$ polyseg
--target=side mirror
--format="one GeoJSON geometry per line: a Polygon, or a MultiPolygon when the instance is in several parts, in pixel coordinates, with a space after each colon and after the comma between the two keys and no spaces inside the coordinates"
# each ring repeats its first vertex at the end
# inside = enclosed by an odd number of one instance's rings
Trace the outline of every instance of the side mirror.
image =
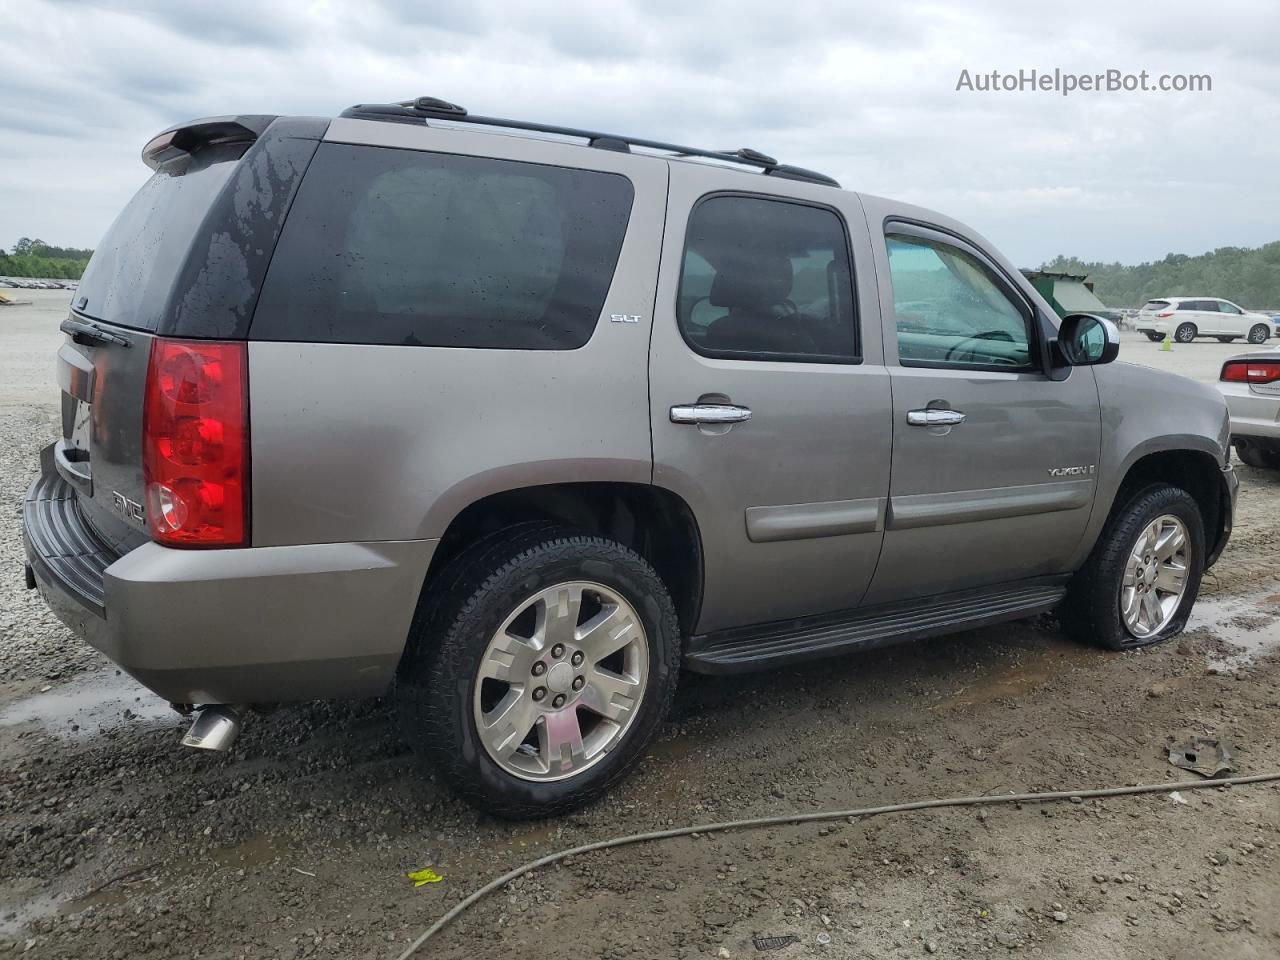
{"type": "Polygon", "coordinates": [[[1088,314],[1071,314],[1063,319],[1059,328],[1057,342],[1064,359],[1073,366],[1093,365],[1110,363],[1118,356],[1120,345],[1119,332],[1114,323],[1102,317],[1088,314]]]}

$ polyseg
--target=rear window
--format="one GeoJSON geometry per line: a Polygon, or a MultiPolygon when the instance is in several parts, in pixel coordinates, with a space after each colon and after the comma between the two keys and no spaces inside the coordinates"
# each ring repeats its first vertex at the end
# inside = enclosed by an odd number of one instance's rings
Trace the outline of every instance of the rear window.
{"type": "Polygon", "coordinates": [[[321,145],[300,187],[272,261],[250,333],[256,339],[518,349],[575,349],[589,340],[603,307],[623,241],[634,195],[630,181],[622,175],[485,158],[327,143],[321,145]]]}
{"type": "Polygon", "coordinates": [[[203,223],[221,190],[228,182],[246,148],[246,144],[231,144],[200,150],[185,167],[172,172],[157,172],[146,182],[121,213],[100,242],[80,282],[73,303],[76,309],[92,318],[155,332],[164,318],[170,291],[203,223]]]}
{"type": "Polygon", "coordinates": [[[1151,300],[1143,305],[1140,312],[1149,312],[1166,309],[1170,306],[1170,302],[1166,300],[1151,300]]]}

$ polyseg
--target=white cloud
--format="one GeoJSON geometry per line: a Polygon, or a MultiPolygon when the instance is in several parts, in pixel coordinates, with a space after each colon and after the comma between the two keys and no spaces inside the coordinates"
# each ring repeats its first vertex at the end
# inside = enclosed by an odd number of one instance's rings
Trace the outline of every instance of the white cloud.
{"type": "Polygon", "coordinates": [[[891,4],[741,0],[603,0],[558,4],[393,0],[347,4],[326,0],[228,0],[199,6],[152,0],[17,0],[8,4],[0,54],[0,246],[27,234],[65,245],[92,246],[146,173],[137,152],[155,131],[192,117],[239,112],[333,115],[349,104],[431,94],[460,102],[477,112],[591,127],[715,147],[748,146],[837,176],[847,187],[933,206],[974,225],[1020,263],[1033,265],[1060,252],[1100,259],[1135,260],[1280,239],[1280,143],[1272,133],[1280,122],[1280,11],[1271,0],[1118,3],[1086,0],[1055,12],[1014,0],[949,5],[920,0],[891,4]],[[960,71],[1055,69],[1081,73],[1116,69],[1212,74],[1212,94],[973,93],[954,90],[960,71]]]}

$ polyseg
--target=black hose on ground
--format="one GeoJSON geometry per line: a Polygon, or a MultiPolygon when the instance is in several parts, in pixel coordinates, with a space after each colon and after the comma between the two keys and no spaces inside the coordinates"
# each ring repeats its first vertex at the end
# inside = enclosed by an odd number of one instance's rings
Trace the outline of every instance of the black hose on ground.
{"type": "Polygon", "coordinates": [[[732,830],[865,817],[919,810],[1026,802],[1049,802],[1125,796],[1262,783],[1280,780],[1280,771],[1270,773],[1230,778],[1175,782],[1100,789],[953,798],[918,801],[883,806],[811,813],[799,813],[689,826],[624,836],[590,843],[560,851],[526,863],[500,876],[468,896],[447,912],[402,952],[396,960],[408,960],[433,936],[481,899],[529,872],[576,855],[633,844],[690,835],[732,830]]]}

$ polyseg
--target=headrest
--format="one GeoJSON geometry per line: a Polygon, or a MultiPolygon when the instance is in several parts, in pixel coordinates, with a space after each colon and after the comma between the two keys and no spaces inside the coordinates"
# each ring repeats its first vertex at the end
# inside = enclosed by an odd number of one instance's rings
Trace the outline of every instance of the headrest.
{"type": "Polygon", "coordinates": [[[709,296],[711,305],[730,309],[755,306],[770,306],[786,300],[790,296],[793,283],[792,261],[785,256],[758,255],[734,259],[722,265],[714,277],[709,296]]]}

